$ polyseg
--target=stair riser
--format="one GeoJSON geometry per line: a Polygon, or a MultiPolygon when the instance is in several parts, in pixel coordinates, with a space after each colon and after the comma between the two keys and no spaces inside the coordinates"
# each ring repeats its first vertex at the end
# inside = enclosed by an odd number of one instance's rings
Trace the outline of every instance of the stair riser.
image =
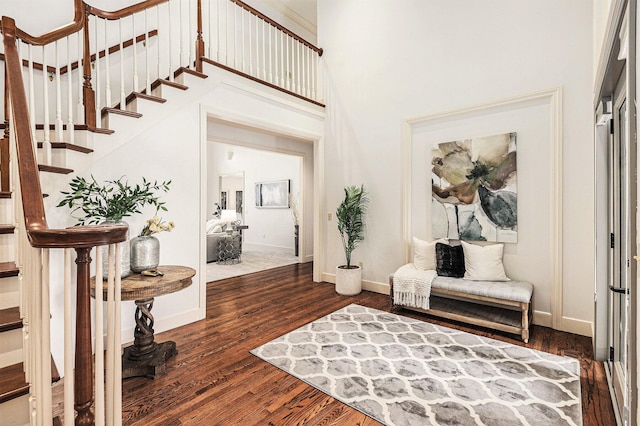
{"type": "Polygon", "coordinates": [[[20,426],[29,425],[29,395],[25,395],[0,404],[0,418],[3,426],[20,426]]]}
{"type": "MultiPolygon", "coordinates": [[[[92,163],[90,155],[76,151],[67,149],[52,149],[51,160],[51,166],[70,168],[76,170],[87,169],[92,163]]],[[[44,150],[41,148],[37,150],[37,157],[39,164],[44,164],[44,150]]]]}
{"type": "Polygon", "coordinates": [[[16,364],[24,361],[22,348],[23,348],[23,329],[16,329],[1,333],[0,344],[0,368],[1,368],[16,364]]]}
{"type": "MultiPolygon", "coordinates": [[[[0,222],[3,224],[14,224],[14,210],[13,201],[10,197],[5,199],[0,199],[0,222]]],[[[12,260],[14,259],[9,259],[12,260]]]]}
{"type": "Polygon", "coordinates": [[[15,248],[15,236],[12,234],[0,234],[0,262],[12,261],[15,260],[16,249],[15,248]]]}
{"type": "MultiPolygon", "coordinates": [[[[199,77],[183,72],[175,78],[175,82],[189,87],[189,91],[193,90],[205,85],[207,79],[203,79],[199,77]]],[[[206,75],[207,73],[205,70],[204,66],[207,66],[207,64],[203,62],[203,71],[206,75]]]]}
{"type": "Polygon", "coordinates": [[[164,103],[160,103],[143,99],[136,98],[127,105],[127,109],[131,111],[137,112],[143,115],[143,117],[151,117],[160,112],[165,108],[164,103]]]}
{"type": "Polygon", "coordinates": [[[7,277],[3,278],[0,278],[0,310],[18,306],[20,301],[19,294],[19,288],[18,277],[7,277]]]}
{"type": "MultiPolygon", "coordinates": [[[[92,140],[92,133],[86,130],[75,130],[73,133],[73,144],[76,145],[91,148],[92,140]]],[[[50,134],[50,140],[56,142],[65,142],[72,143],[70,132],[67,131],[63,132],[63,139],[58,141],[53,130],[50,134]]],[[[44,141],[44,130],[36,130],[36,140],[41,142],[44,141]]]]}

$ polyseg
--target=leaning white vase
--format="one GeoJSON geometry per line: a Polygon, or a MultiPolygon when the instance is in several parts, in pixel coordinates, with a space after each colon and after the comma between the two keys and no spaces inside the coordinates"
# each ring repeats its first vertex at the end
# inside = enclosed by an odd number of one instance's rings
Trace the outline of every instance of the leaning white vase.
{"type": "MultiPolygon", "coordinates": [[[[121,252],[120,251],[121,269],[121,279],[131,275],[130,264],[130,254],[129,231],[127,231],[126,240],[120,244],[121,252]]],[[[106,281],[108,277],[108,246],[103,246],[102,249],[103,277],[106,281]]],[[[128,227],[128,223],[124,221],[105,220],[100,224],[109,226],[111,225],[124,226],[128,227]]]]}
{"type": "Polygon", "coordinates": [[[336,266],[336,280],[335,287],[338,294],[349,296],[356,295],[360,293],[362,289],[361,281],[362,271],[359,266],[352,266],[347,270],[346,265],[336,266]]]}

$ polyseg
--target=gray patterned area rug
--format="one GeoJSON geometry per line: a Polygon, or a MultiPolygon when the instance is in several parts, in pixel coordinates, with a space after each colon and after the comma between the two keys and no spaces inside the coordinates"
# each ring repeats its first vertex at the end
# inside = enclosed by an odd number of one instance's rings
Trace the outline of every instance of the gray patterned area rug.
{"type": "Polygon", "coordinates": [[[494,426],[535,425],[582,425],[579,364],[577,360],[550,354],[385,312],[352,304],[254,349],[251,353],[386,425],[481,425],[494,426]]]}

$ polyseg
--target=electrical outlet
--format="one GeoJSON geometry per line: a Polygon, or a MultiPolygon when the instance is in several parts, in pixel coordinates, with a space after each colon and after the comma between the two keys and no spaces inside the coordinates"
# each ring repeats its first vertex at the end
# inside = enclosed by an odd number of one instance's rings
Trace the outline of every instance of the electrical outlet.
{"type": "Polygon", "coordinates": [[[331,221],[332,219],[332,214],[330,211],[327,216],[328,216],[328,221],[331,221]]]}

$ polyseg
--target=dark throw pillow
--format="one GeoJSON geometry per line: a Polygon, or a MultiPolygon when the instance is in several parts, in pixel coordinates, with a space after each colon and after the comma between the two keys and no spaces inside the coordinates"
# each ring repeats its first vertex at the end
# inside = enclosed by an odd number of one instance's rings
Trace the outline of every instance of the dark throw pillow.
{"type": "Polygon", "coordinates": [[[462,246],[452,246],[441,243],[436,243],[436,271],[439,276],[462,278],[465,273],[465,264],[463,248],[462,246]]]}

